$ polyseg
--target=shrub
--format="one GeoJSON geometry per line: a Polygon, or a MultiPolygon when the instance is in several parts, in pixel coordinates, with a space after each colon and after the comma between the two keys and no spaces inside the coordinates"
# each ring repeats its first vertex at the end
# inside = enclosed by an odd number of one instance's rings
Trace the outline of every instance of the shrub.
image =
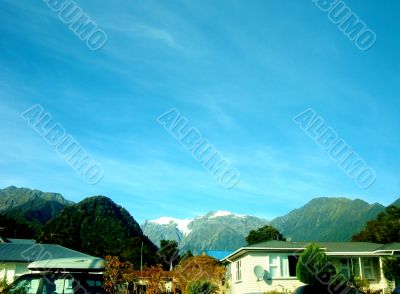
{"type": "Polygon", "coordinates": [[[0,293],[11,293],[9,292],[11,285],[7,283],[6,277],[4,277],[4,279],[0,281],[0,293]]]}
{"type": "Polygon", "coordinates": [[[198,281],[191,283],[188,287],[187,293],[190,294],[210,294],[217,293],[217,291],[218,287],[208,281],[198,281]]]}
{"type": "Polygon", "coordinates": [[[319,286],[320,285],[328,285],[336,274],[336,270],[331,261],[331,260],[317,244],[311,244],[306,247],[304,251],[300,256],[296,269],[296,275],[298,279],[302,282],[306,284],[319,286]]]}
{"type": "Polygon", "coordinates": [[[400,278],[400,258],[398,257],[388,257],[384,259],[383,263],[383,267],[384,275],[388,280],[393,281],[394,281],[400,278]]]}

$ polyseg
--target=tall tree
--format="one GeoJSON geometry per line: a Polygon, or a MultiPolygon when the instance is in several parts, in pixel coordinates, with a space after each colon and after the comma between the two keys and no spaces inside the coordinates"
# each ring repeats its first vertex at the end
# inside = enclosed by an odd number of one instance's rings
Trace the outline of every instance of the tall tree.
{"type": "Polygon", "coordinates": [[[173,240],[160,240],[160,249],[158,250],[158,254],[160,261],[163,266],[164,269],[167,270],[172,271],[173,268],[179,263],[180,259],[179,250],[177,241],[173,240]]]}
{"type": "Polygon", "coordinates": [[[286,240],[278,230],[274,227],[270,225],[266,225],[256,230],[251,230],[246,238],[247,243],[250,245],[254,244],[271,240],[277,240],[286,241],[286,240]]]}
{"type": "Polygon", "coordinates": [[[400,207],[392,205],[385,209],[385,211],[380,213],[375,220],[369,221],[361,232],[353,236],[352,239],[354,241],[365,241],[370,242],[383,243],[400,242],[400,207]]]}

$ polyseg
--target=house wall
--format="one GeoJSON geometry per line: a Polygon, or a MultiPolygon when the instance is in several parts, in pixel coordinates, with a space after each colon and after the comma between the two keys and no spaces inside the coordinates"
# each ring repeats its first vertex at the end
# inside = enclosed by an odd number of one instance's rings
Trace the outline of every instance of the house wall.
{"type": "MultiPolygon", "coordinates": [[[[232,261],[227,267],[227,279],[228,283],[227,292],[229,294],[261,294],[270,291],[284,291],[293,292],[298,286],[305,285],[294,277],[281,276],[282,273],[287,275],[287,271],[281,269],[287,265],[288,256],[293,255],[290,253],[281,253],[277,254],[271,253],[253,252],[249,252],[237,259],[232,261]],[[265,271],[264,278],[259,280],[255,275],[254,270],[255,266],[261,266],[265,271]],[[241,264],[241,280],[237,280],[237,270],[236,263],[240,260],[241,264]],[[271,279],[271,274],[274,270],[279,272],[278,276],[271,279]],[[275,269],[272,269],[270,265],[275,263],[273,261],[277,261],[275,269]]],[[[373,278],[368,280],[370,284],[370,288],[374,290],[380,290],[387,289],[388,285],[386,280],[382,275],[380,257],[371,257],[372,264],[373,278]]],[[[343,256],[339,257],[332,257],[334,265],[335,265],[338,271],[340,271],[340,259],[344,259],[359,258],[352,256],[343,256]]]]}
{"type": "Polygon", "coordinates": [[[29,263],[15,262],[2,262],[4,263],[0,263],[0,280],[2,280],[6,277],[7,283],[11,283],[12,282],[17,278],[22,275],[30,272],[27,267],[29,263]]]}
{"type": "Polygon", "coordinates": [[[229,278],[229,288],[226,293],[233,294],[261,294],[267,291],[281,291],[285,290],[292,291],[303,284],[294,277],[283,277],[285,278],[277,277],[272,279],[269,277],[271,270],[270,266],[271,258],[277,259],[279,263],[277,271],[281,271],[280,263],[290,255],[290,253],[286,254],[273,254],[275,255],[253,252],[252,253],[248,253],[240,258],[241,262],[241,267],[242,277],[241,281],[237,281],[236,276],[236,264],[237,260],[230,264],[228,276],[229,278]],[[254,268],[257,266],[261,266],[265,270],[264,279],[258,280],[254,273],[254,268]]]}

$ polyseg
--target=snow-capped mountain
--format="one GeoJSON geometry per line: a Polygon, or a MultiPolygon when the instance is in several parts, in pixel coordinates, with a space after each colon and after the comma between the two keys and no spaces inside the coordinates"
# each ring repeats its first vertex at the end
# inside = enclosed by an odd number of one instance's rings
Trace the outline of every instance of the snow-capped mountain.
{"type": "Polygon", "coordinates": [[[142,226],[143,231],[154,243],[159,245],[161,239],[176,240],[183,251],[190,250],[194,253],[201,253],[205,250],[234,250],[241,246],[245,245],[245,238],[250,230],[258,228],[269,222],[266,220],[251,216],[240,215],[227,211],[212,211],[207,214],[193,219],[178,219],[170,217],[164,217],[154,220],[146,221],[142,226]]]}

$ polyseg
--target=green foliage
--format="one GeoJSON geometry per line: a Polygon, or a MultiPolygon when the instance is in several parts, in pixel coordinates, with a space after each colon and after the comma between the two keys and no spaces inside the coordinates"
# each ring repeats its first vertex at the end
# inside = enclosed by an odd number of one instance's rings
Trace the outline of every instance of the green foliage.
{"type": "Polygon", "coordinates": [[[106,197],[101,196],[87,198],[76,205],[66,207],[57,217],[46,224],[38,236],[39,241],[45,243],[54,243],[89,254],[94,256],[103,257],[107,255],[118,256],[125,260],[131,261],[137,268],[140,264],[141,246],[143,241],[143,259],[144,263],[151,264],[155,263],[157,247],[143,234],[138,224],[126,210],[106,197]]]}
{"type": "Polygon", "coordinates": [[[195,281],[188,286],[187,293],[190,294],[210,294],[217,293],[218,287],[210,282],[208,281],[195,281]]]}
{"type": "Polygon", "coordinates": [[[296,275],[299,280],[303,283],[316,286],[329,284],[331,280],[335,277],[336,270],[331,261],[331,260],[318,245],[314,244],[308,245],[300,256],[296,269],[296,275]]]}
{"type": "Polygon", "coordinates": [[[183,255],[182,253],[180,260],[182,261],[186,259],[190,258],[194,256],[191,250],[187,250],[183,255]]]}
{"type": "Polygon", "coordinates": [[[370,284],[368,280],[366,279],[362,279],[359,277],[354,277],[353,282],[353,286],[357,289],[364,292],[364,293],[369,291],[370,290],[369,288],[370,284]]]}
{"type": "Polygon", "coordinates": [[[160,248],[158,251],[159,260],[165,270],[172,270],[174,266],[176,266],[179,262],[180,261],[179,250],[177,241],[173,240],[160,240],[160,248]]]}
{"type": "Polygon", "coordinates": [[[14,238],[31,239],[33,238],[36,232],[37,227],[33,226],[33,225],[23,221],[24,220],[19,220],[7,215],[1,215],[0,213],[0,225],[2,229],[1,234],[2,237],[10,238],[14,238]]]}
{"type": "Polygon", "coordinates": [[[251,230],[246,238],[248,245],[250,245],[254,244],[271,240],[279,240],[284,241],[286,240],[278,230],[274,227],[270,225],[266,225],[256,230],[251,230]]]}
{"type": "Polygon", "coordinates": [[[383,261],[383,269],[384,275],[387,279],[391,281],[395,281],[400,279],[400,258],[398,257],[390,256],[392,257],[386,257],[383,261]]]}
{"type": "Polygon", "coordinates": [[[0,293],[2,293],[6,294],[10,293],[10,291],[11,285],[7,283],[6,277],[4,277],[3,280],[0,281],[0,293]]]}
{"type": "Polygon", "coordinates": [[[400,242],[400,207],[392,205],[387,207],[385,211],[380,213],[376,219],[368,222],[364,229],[359,233],[353,236],[352,239],[354,241],[366,241],[370,242],[383,243],[400,242]]]}

